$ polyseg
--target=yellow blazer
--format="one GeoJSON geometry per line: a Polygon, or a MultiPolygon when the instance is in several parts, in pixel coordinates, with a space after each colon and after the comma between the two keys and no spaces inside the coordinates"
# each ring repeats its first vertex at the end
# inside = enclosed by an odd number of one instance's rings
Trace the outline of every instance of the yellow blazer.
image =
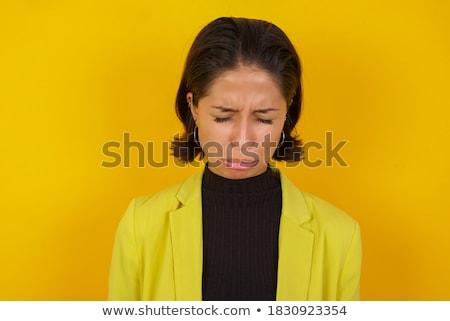
{"type": "MultiPolygon", "coordinates": [[[[185,300],[189,301],[202,300],[202,212],[201,191],[202,171],[173,186],[153,195],[134,199],[129,206],[118,227],[113,251],[109,282],[108,300],[185,300]]],[[[277,300],[359,300],[359,289],[361,262],[361,243],[358,223],[343,212],[325,201],[301,191],[280,172],[274,169],[280,175],[282,191],[282,209],[279,234],[279,253],[277,291],[277,300]]]]}

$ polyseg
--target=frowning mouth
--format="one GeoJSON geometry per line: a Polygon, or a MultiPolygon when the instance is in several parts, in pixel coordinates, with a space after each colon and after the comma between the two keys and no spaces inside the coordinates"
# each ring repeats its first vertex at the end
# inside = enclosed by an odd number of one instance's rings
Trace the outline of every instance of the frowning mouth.
{"type": "Polygon", "coordinates": [[[251,160],[253,161],[248,160],[244,160],[226,159],[222,161],[227,168],[230,168],[239,170],[243,170],[255,167],[258,163],[258,161],[256,160],[251,160]]]}

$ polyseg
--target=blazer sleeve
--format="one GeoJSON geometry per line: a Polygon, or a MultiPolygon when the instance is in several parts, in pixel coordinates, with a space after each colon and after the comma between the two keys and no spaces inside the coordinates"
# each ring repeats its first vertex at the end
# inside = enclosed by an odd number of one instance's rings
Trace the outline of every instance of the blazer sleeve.
{"type": "Polygon", "coordinates": [[[362,251],[360,231],[360,228],[357,222],[354,222],[354,226],[352,238],[346,254],[345,260],[339,277],[338,294],[337,300],[349,301],[352,300],[359,300],[360,280],[361,273],[362,251]]]}
{"type": "Polygon", "coordinates": [[[118,226],[114,243],[112,258],[110,269],[108,295],[108,300],[140,300],[139,264],[139,257],[137,247],[135,225],[135,200],[133,200],[128,207],[118,226]]]}

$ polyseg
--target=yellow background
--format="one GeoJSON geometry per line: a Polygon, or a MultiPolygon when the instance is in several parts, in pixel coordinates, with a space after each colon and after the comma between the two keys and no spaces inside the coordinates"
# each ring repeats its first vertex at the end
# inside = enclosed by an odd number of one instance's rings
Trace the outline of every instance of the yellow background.
{"type": "MultiPolygon", "coordinates": [[[[174,100],[186,53],[194,37],[205,24],[218,16],[229,15],[266,19],[280,26],[290,37],[299,51],[304,69],[304,111],[298,129],[304,140],[324,143],[326,131],[333,131],[334,146],[338,140],[349,140],[340,153],[349,165],[345,168],[334,162],[333,166],[281,168],[298,186],[327,200],[346,210],[361,223],[364,253],[361,297],[365,300],[450,300],[449,116],[450,102],[450,7],[448,1],[362,1],[358,0],[280,1],[199,1],[0,1],[0,115],[1,154],[0,163],[0,300],[102,300],[106,298],[110,254],[117,224],[132,197],[155,192],[199,170],[193,167],[179,168],[170,157],[166,168],[138,167],[136,148],[132,152],[131,167],[103,168],[101,163],[112,159],[102,154],[102,145],[109,141],[123,142],[123,132],[129,132],[133,141],[155,141],[156,160],[162,160],[162,144],[182,129],[174,113],[174,100]]],[[[309,154],[315,159],[325,158],[323,150],[309,154]]]]}

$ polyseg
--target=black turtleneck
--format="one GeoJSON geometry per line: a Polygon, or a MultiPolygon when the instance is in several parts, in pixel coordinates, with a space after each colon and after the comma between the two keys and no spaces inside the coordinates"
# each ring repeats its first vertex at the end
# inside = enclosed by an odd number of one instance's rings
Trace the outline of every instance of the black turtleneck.
{"type": "Polygon", "coordinates": [[[203,275],[202,286],[203,300],[223,301],[228,300],[276,300],[278,256],[278,239],[282,200],[280,181],[270,168],[264,173],[254,177],[236,180],[224,178],[213,173],[206,166],[203,178],[202,187],[203,222],[203,275]]]}

